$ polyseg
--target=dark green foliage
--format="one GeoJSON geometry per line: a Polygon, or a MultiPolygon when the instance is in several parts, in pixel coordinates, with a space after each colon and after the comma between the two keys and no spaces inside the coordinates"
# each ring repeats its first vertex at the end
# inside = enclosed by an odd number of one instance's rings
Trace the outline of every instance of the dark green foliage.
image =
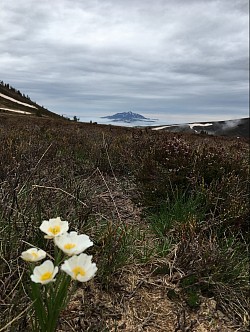
{"type": "Polygon", "coordinates": [[[191,276],[187,276],[181,280],[181,286],[185,291],[185,298],[188,305],[193,309],[195,309],[199,307],[199,285],[197,279],[195,275],[189,275],[191,276]]]}
{"type": "Polygon", "coordinates": [[[76,116],[73,116],[73,121],[78,122],[79,120],[80,119],[76,116]]]}

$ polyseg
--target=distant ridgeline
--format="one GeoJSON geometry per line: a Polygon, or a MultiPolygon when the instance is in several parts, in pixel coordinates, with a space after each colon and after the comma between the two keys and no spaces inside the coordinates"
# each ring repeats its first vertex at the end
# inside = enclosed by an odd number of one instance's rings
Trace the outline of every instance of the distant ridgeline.
{"type": "Polygon", "coordinates": [[[34,115],[42,117],[47,117],[62,118],[62,116],[54,113],[39,105],[35,102],[31,100],[29,96],[22,93],[18,90],[11,86],[7,83],[0,81],[0,113],[18,114],[29,115],[34,115]]]}
{"type": "Polygon", "coordinates": [[[212,121],[208,123],[206,122],[197,123],[181,124],[169,125],[157,127],[152,127],[152,130],[160,130],[172,132],[187,133],[191,133],[207,135],[227,136],[236,137],[242,137],[249,138],[249,118],[244,118],[240,119],[229,120],[219,121],[212,121]]]}

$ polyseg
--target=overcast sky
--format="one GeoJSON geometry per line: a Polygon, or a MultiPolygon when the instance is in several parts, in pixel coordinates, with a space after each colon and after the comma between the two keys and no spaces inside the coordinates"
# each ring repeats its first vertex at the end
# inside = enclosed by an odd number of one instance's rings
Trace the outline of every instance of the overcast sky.
{"type": "Polygon", "coordinates": [[[54,112],[71,116],[94,117],[109,115],[119,112],[131,111],[161,119],[167,123],[181,123],[191,121],[207,121],[239,118],[248,116],[248,54],[249,29],[248,0],[52,0],[0,0],[0,79],[27,94],[35,101],[54,112]]]}

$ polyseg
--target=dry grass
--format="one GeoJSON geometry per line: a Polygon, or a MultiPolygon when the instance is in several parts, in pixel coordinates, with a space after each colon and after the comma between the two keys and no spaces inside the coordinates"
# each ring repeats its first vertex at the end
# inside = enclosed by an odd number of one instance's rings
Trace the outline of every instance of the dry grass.
{"type": "Polygon", "coordinates": [[[78,290],[68,307],[63,314],[58,332],[71,331],[121,331],[132,332],[137,331],[156,332],[160,331],[165,332],[189,331],[198,332],[222,332],[245,331],[227,318],[217,307],[216,301],[212,298],[201,297],[201,304],[199,309],[195,311],[190,310],[183,302],[170,300],[168,296],[169,291],[174,289],[176,293],[181,293],[181,290],[174,284],[170,282],[168,276],[164,276],[154,275],[154,271],[157,266],[157,261],[155,265],[148,266],[129,266],[122,270],[114,276],[112,288],[108,290],[103,290],[98,284],[93,283],[84,289],[78,290]]]}
{"type": "Polygon", "coordinates": [[[136,129],[84,124],[39,118],[15,116],[0,115],[0,138],[2,143],[0,147],[0,252],[1,256],[0,269],[1,278],[0,297],[2,327],[16,319],[5,331],[27,331],[30,312],[24,311],[30,302],[25,290],[28,279],[25,265],[19,258],[22,251],[27,248],[27,241],[48,250],[52,247],[46,244],[36,229],[43,220],[59,215],[70,222],[72,229],[89,234],[95,245],[90,251],[98,265],[98,273],[95,279],[78,291],[61,317],[58,331],[171,331],[175,332],[232,331],[246,331],[247,322],[246,309],[246,263],[234,270],[235,258],[243,262],[247,251],[248,229],[247,225],[248,205],[248,142],[244,140],[153,132],[136,129]],[[164,204],[171,208],[176,202],[177,193],[185,194],[185,203],[191,212],[180,215],[180,209],[168,209],[161,222],[172,221],[163,230],[163,234],[155,234],[148,213],[156,213],[155,222],[159,221],[158,208],[164,204]],[[191,272],[198,286],[195,290],[198,305],[191,309],[187,299],[189,285],[183,285],[182,280],[186,280],[191,272]],[[201,288],[210,276],[215,283],[209,294],[202,293],[201,288]],[[232,270],[236,273],[228,278],[219,267],[228,265],[228,271],[232,270]],[[166,251],[159,252],[165,239],[171,239],[170,246],[166,251]],[[201,199],[197,205],[188,206],[197,193],[201,199]],[[226,239],[233,239],[225,251],[220,244],[226,239]]]}

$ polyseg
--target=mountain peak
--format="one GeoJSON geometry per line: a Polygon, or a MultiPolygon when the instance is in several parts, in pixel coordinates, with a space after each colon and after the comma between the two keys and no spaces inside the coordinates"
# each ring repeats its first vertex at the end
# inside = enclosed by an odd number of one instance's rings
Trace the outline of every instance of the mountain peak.
{"type": "Polygon", "coordinates": [[[114,114],[114,115],[102,117],[103,118],[109,119],[115,122],[129,122],[144,121],[148,121],[153,122],[154,120],[149,119],[151,118],[147,118],[142,115],[137,113],[133,113],[132,111],[127,111],[129,112],[123,112],[114,114]]]}

